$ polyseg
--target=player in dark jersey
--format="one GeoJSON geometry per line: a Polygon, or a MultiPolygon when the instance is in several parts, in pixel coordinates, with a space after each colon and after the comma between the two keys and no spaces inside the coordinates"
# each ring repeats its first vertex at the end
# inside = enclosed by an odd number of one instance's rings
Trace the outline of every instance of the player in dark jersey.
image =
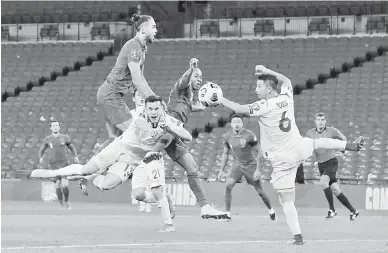
{"type": "MultiPolygon", "coordinates": [[[[68,148],[73,154],[75,164],[80,162],[79,161],[75,147],[72,144],[69,136],[64,134],[59,133],[60,125],[58,121],[51,121],[50,124],[50,128],[52,132],[49,136],[45,137],[43,144],[39,151],[39,163],[43,163],[43,156],[47,148],[49,148],[48,159],[48,169],[55,170],[69,165],[68,161],[67,150],[68,148]]],[[[67,179],[59,177],[54,179],[56,191],[57,196],[62,209],[72,209],[68,201],[69,195],[69,189],[68,187],[69,183],[67,179]],[[64,203],[63,200],[63,195],[64,197],[64,203]]]]}
{"type": "Polygon", "coordinates": [[[115,65],[107,77],[105,81],[100,87],[97,93],[97,103],[100,107],[101,112],[109,135],[109,140],[100,147],[99,151],[109,144],[114,138],[121,135],[128,127],[132,120],[130,111],[126,103],[123,98],[124,95],[136,88],[144,98],[155,94],[150,88],[144,76],[144,67],[145,57],[147,50],[147,43],[152,43],[157,32],[155,20],[150,16],[135,14],[132,19],[136,30],[136,36],[132,39],[126,42],[122,48],[117,58],[115,65]]]}
{"type": "MultiPolygon", "coordinates": [[[[170,115],[186,124],[190,113],[194,111],[204,110],[206,108],[201,104],[193,104],[193,96],[194,90],[198,90],[202,82],[202,73],[198,66],[198,60],[193,57],[190,61],[190,67],[176,83],[171,91],[167,107],[170,115]]],[[[201,209],[201,216],[204,218],[213,218],[217,219],[221,218],[225,218],[225,213],[211,207],[208,203],[203,189],[200,183],[198,171],[198,166],[182,140],[176,137],[166,149],[165,149],[170,158],[184,168],[187,173],[188,181],[190,187],[196,197],[197,201],[200,205],[201,209]]]]}
{"type": "MultiPolygon", "coordinates": [[[[338,168],[338,156],[342,157],[344,155],[344,151],[340,150],[330,149],[315,149],[314,152],[315,157],[318,164],[319,171],[321,176],[320,183],[322,186],[326,197],[329,204],[329,209],[328,213],[326,217],[328,219],[332,218],[337,215],[334,207],[333,196],[333,192],[337,198],[345,207],[349,209],[350,213],[350,221],[354,220],[358,217],[359,213],[350,203],[346,196],[342,193],[338,183],[336,175],[338,168]]],[[[326,138],[338,139],[345,141],[347,140],[345,136],[337,129],[333,127],[326,126],[327,121],[324,113],[319,113],[315,115],[315,123],[316,127],[312,129],[307,132],[306,137],[313,139],[326,138]]]]}
{"type": "MultiPolygon", "coordinates": [[[[147,51],[147,43],[152,43],[157,32],[155,20],[150,16],[134,14],[132,18],[136,32],[136,36],[124,44],[118,56],[115,64],[105,81],[98,90],[97,95],[97,101],[108,132],[109,139],[99,146],[95,154],[102,150],[111,143],[114,139],[122,134],[128,127],[132,121],[132,117],[129,109],[123,98],[125,94],[133,91],[135,87],[144,98],[155,94],[150,88],[144,76],[144,64],[147,51]]],[[[79,183],[82,190],[86,189],[87,180],[80,180],[79,183]]]]}
{"type": "Polygon", "coordinates": [[[275,221],[276,217],[275,212],[272,207],[269,199],[267,195],[263,190],[260,178],[260,164],[261,152],[259,147],[257,138],[253,132],[244,128],[243,127],[243,120],[242,116],[238,114],[231,115],[231,124],[232,130],[227,133],[225,137],[223,155],[222,153],[221,168],[218,178],[222,180],[228,159],[230,150],[234,159],[233,165],[228,174],[225,193],[225,206],[228,217],[228,219],[231,219],[231,213],[230,215],[232,196],[232,190],[236,183],[240,181],[244,175],[248,184],[252,185],[268,208],[271,220],[275,221]]]}

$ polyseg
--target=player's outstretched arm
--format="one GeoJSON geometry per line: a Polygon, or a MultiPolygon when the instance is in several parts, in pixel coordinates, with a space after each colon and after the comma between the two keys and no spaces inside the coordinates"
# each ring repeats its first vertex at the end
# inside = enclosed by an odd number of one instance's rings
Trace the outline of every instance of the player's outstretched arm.
{"type": "Polygon", "coordinates": [[[192,135],[183,127],[183,123],[171,117],[165,121],[164,126],[161,125],[162,129],[163,128],[167,131],[177,136],[183,140],[188,141],[192,141],[192,135]]]}
{"type": "Polygon", "coordinates": [[[128,64],[128,66],[130,70],[133,82],[138,91],[145,97],[147,97],[155,94],[151,89],[148,84],[142,73],[140,62],[132,61],[131,60],[128,64]]]}
{"type": "Polygon", "coordinates": [[[180,89],[185,89],[188,87],[189,87],[192,75],[194,71],[194,69],[196,69],[198,65],[198,59],[194,58],[193,57],[190,61],[190,67],[182,76],[178,81],[177,84],[180,89]]]}
{"type": "Polygon", "coordinates": [[[282,90],[284,89],[289,90],[292,94],[293,89],[292,85],[291,80],[282,74],[269,69],[262,65],[256,65],[255,70],[255,74],[258,75],[266,74],[274,76],[282,83],[282,90]]]}
{"type": "Polygon", "coordinates": [[[160,152],[169,146],[172,141],[174,137],[171,133],[167,133],[165,134],[159,138],[158,142],[155,145],[151,151],[152,152],[160,152]]]}
{"type": "Polygon", "coordinates": [[[230,110],[234,111],[235,113],[242,114],[249,114],[250,110],[249,105],[242,105],[235,102],[229,100],[225,98],[223,98],[220,103],[221,104],[225,107],[229,109],[230,110]]]}

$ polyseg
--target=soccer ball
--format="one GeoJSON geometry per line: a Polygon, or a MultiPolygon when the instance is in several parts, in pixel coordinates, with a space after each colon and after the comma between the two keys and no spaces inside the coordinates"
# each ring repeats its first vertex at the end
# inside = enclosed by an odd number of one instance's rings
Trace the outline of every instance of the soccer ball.
{"type": "Polygon", "coordinates": [[[214,107],[218,105],[220,100],[223,98],[223,93],[221,88],[216,84],[212,82],[207,82],[199,89],[198,96],[199,101],[205,106],[208,107],[214,107]]]}

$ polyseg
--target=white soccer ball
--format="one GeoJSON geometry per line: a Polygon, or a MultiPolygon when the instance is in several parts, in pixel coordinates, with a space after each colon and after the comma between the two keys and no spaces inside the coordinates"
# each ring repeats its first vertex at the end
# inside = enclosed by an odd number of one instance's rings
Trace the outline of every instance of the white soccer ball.
{"type": "Polygon", "coordinates": [[[198,96],[199,101],[205,106],[208,107],[212,107],[217,106],[223,97],[223,93],[221,87],[216,84],[212,82],[207,82],[199,89],[198,96]]]}

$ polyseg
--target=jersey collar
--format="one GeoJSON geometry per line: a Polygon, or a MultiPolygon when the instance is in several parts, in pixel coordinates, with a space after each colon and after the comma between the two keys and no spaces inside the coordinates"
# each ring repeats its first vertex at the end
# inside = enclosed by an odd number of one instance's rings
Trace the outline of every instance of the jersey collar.
{"type": "Polygon", "coordinates": [[[322,133],[327,129],[326,125],[323,130],[321,132],[317,129],[319,128],[315,128],[316,132],[321,133],[322,133]]]}
{"type": "Polygon", "coordinates": [[[135,37],[135,41],[139,44],[143,51],[146,50],[147,47],[146,42],[144,43],[137,37],[135,37]]]}

